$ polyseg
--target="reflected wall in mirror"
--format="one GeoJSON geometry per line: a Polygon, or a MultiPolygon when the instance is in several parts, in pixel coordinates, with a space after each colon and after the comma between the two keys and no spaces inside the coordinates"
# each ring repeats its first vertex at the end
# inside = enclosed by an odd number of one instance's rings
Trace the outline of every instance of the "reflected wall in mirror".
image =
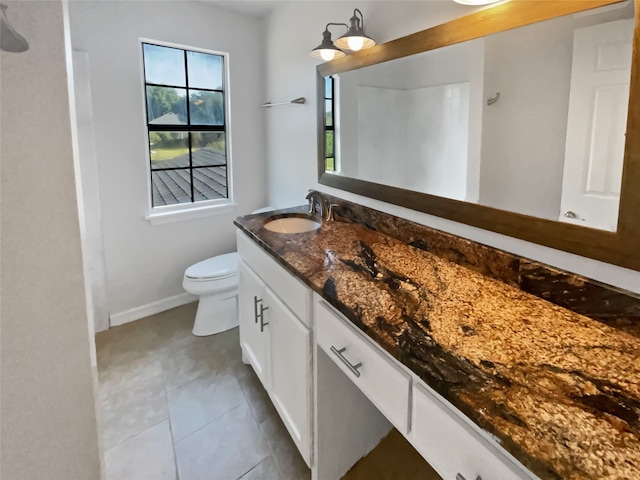
{"type": "Polygon", "coordinates": [[[325,171],[336,175],[476,204],[553,221],[559,221],[616,232],[625,147],[634,27],[634,2],[625,2],[569,15],[429,51],[329,76],[324,79],[325,171]]]}

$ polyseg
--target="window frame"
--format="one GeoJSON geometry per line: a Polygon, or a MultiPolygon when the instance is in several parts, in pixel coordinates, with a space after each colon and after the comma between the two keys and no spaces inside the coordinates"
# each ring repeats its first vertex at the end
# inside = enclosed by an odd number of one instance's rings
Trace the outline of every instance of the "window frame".
{"type": "MultiPolygon", "coordinates": [[[[141,85],[142,92],[144,140],[146,157],[147,199],[147,213],[144,217],[153,224],[168,222],[230,212],[235,208],[233,186],[233,162],[230,105],[231,92],[230,81],[230,66],[229,53],[146,38],[138,38],[138,44],[141,85]],[[192,90],[220,91],[221,90],[170,86],[147,82],[144,61],[144,44],[147,44],[193,52],[220,56],[223,60],[222,85],[224,126],[189,125],[174,126],[166,125],[150,128],[148,118],[147,96],[146,91],[148,85],[175,88],[183,88],[187,91],[192,90]],[[152,170],[149,134],[159,129],[163,131],[182,131],[189,132],[194,131],[221,132],[225,133],[226,161],[226,180],[227,198],[193,201],[193,182],[191,182],[192,201],[187,203],[153,206],[152,173],[158,169],[152,170]]],[[[193,178],[193,168],[190,149],[189,154],[189,166],[184,168],[189,170],[191,179],[193,178]]],[[[184,75],[188,75],[186,62],[184,75]]],[[[187,113],[189,110],[187,93],[187,113]]]]}

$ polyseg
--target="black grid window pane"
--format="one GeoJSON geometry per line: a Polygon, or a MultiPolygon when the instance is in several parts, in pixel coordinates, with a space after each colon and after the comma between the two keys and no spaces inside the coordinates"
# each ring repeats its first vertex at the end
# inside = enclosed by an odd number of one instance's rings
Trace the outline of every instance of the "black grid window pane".
{"type": "Polygon", "coordinates": [[[332,130],[327,130],[326,133],[325,157],[329,158],[330,157],[334,157],[334,131],[332,130]]]}
{"type": "Polygon", "coordinates": [[[194,201],[219,199],[227,197],[226,166],[221,166],[217,167],[193,168],[194,201]]]}
{"type": "Polygon", "coordinates": [[[224,100],[222,92],[197,90],[191,90],[189,96],[190,121],[192,125],[205,125],[220,126],[224,125],[224,100]]]}
{"type": "Polygon", "coordinates": [[[177,169],[175,170],[164,170],[152,171],[152,192],[153,206],[161,206],[188,203],[192,202],[191,191],[191,180],[190,169],[177,169]]]}
{"type": "Polygon", "coordinates": [[[154,86],[147,86],[146,89],[148,123],[156,125],[183,125],[187,124],[187,116],[186,89],[154,86]]]}
{"type": "Polygon", "coordinates": [[[153,131],[149,133],[149,147],[152,170],[178,168],[190,168],[189,143],[189,132],[163,131],[153,131]]]}
{"type": "Polygon", "coordinates": [[[214,166],[226,166],[226,149],[225,132],[191,132],[191,145],[192,161],[193,167],[214,166]]]}
{"type": "Polygon", "coordinates": [[[334,158],[332,157],[327,157],[325,160],[325,170],[328,171],[335,171],[335,167],[334,158]]]}
{"type": "Polygon", "coordinates": [[[333,96],[333,78],[331,77],[325,77],[325,98],[332,98],[333,96]]]}
{"type": "Polygon", "coordinates": [[[325,125],[328,126],[333,126],[333,101],[331,100],[325,100],[325,125]]]}
{"type": "Polygon", "coordinates": [[[183,65],[184,61],[184,54],[182,49],[173,48],[148,44],[143,44],[145,79],[146,83],[162,85],[169,85],[182,87],[186,87],[186,77],[183,65]]]}
{"type": "Polygon", "coordinates": [[[223,90],[223,57],[216,55],[187,51],[187,64],[189,79],[189,83],[190,87],[194,88],[214,90],[223,90]]]}
{"type": "Polygon", "coordinates": [[[151,171],[151,194],[153,207],[209,200],[228,198],[226,123],[225,118],[225,65],[224,56],[144,43],[143,48],[148,136],[151,171]]]}

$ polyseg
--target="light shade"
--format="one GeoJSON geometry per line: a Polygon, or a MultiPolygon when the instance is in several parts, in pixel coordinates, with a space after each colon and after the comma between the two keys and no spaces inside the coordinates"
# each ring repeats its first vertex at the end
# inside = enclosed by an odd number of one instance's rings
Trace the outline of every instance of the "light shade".
{"type": "Polygon", "coordinates": [[[331,34],[327,28],[323,33],[323,39],[322,43],[311,51],[310,54],[312,57],[319,58],[328,61],[345,56],[345,53],[334,45],[331,39],[331,34]]]}
{"type": "Polygon", "coordinates": [[[29,44],[10,24],[5,12],[8,7],[4,4],[0,4],[0,49],[4,51],[15,53],[19,53],[27,51],[29,48],[29,44]]]}
{"type": "Polygon", "coordinates": [[[350,26],[345,34],[336,40],[335,45],[342,49],[348,49],[352,51],[358,51],[362,49],[370,48],[376,45],[376,42],[365,34],[364,29],[364,22],[362,14],[359,9],[355,9],[353,15],[350,20],[350,26]],[[360,19],[358,16],[359,13],[360,19]]]}
{"type": "Polygon", "coordinates": [[[463,5],[474,6],[488,5],[489,4],[496,3],[503,0],[452,0],[455,2],[463,5]]]}

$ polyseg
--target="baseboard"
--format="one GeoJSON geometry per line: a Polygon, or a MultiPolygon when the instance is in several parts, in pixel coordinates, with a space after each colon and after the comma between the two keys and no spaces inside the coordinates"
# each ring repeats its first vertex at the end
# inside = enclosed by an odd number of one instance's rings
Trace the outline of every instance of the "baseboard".
{"type": "Polygon", "coordinates": [[[122,312],[110,315],[109,320],[110,326],[113,327],[128,323],[174,308],[196,301],[198,297],[194,295],[185,292],[185,293],[170,297],[122,312]]]}

